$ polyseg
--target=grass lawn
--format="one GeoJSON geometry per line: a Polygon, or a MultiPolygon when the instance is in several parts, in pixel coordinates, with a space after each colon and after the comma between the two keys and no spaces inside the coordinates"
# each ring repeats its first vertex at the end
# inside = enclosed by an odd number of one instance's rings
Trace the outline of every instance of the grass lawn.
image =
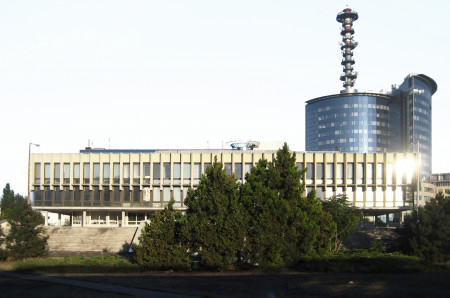
{"type": "MultiPolygon", "coordinates": [[[[313,258],[305,258],[300,261],[294,266],[283,269],[293,270],[300,272],[346,272],[387,273],[439,271],[447,268],[443,265],[427,264],[419,258],[400,254],[372,253],[367,253],[367,251],[350,251],[335,255],[313,258]]],[[[67,257],[37,258],[11,262],[0,262],[0,270],[12,270],[26,272],[69,273],[136,273],[145,271],[145,269],[137,264],[125,258],[112,255],[99,257],[85,257],[79,256],[67,257]]],[[[246,265],[234,267],[231,271],[268,271],[255,266],[246,265]]],[[[275,271],[278,269],[272,269],[267,272],[275,271]]]]}
{"type": "Polygon", "coordinates": [[[87,257],[75,256],[73,257],[69,257],[37,258],[13,262],[6,262],[5,266],[11,270],[31,272],[62,273],[97,273],[120,272],[141,272],[142,268],[138,264],[134,263],[127,259],[116,256],[92,257],[87,257]]]}

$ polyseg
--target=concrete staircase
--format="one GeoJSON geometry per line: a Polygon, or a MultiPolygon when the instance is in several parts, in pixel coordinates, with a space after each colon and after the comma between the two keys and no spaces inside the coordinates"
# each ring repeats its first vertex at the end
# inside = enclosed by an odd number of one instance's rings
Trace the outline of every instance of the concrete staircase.
{"type": "Polygon", "coordinates": [[[347,239],[343,241],[343,246],[348,249],[366,249],[370,248],[371,242],[374,240],[395,240],[397,237],[397,235],[394,228],[361,228],[354,233],[351,238],[347,239]]]}
{"type": "Polygon", "coordinates": [[[46,227],[49,236],[48,243],[50,256],[72,256],[76,255],[91,256],[111,254],[128,253],[133,239],[136,241],[139,236],[140,232],[137,227],[112,227],[108,228],[82,227],[46,227]]]}

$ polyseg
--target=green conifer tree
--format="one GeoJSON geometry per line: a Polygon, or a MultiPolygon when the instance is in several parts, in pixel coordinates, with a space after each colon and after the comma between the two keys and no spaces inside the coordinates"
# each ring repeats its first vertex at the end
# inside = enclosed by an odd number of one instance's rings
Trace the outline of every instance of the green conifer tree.
{"type": "Polygon", "coordinates": [[[14,192],[15,191],[11,190],[10,185],[8,182],[5,187],[3,189],[3,193],[0,206],[1,210],[0,218],[3,219],[7,219],[11,216],[9,215],[12,211],[16,203],[14,192]]]}
{"type": "Polygon", "coordinates": [[[7,254],[10,258],[17,259],[45,256],[48,252],[46,231],[43,226],[44,222],[44,218],[40,212],[32,210],[31,206],[27,204],[27,199],[20,195],[13,192],[8,183],[3,190],[3,195],[1,205],[2,217],[7,220],[10,226],[10,230],[5,239],[7,254]]]}
{"type": "Polygon", "coordinates": [[[241,198],[249,219],[246,247],[248,262],[259,264],[266,267],[278,267],[294,264],[302,256],[308,255],[323,254],[329,252],[331,235],[335,228],[329,215],[322,211],[320,203],[314,198],[303,198],[304,186],[299,180],[306,170],[300,171],[296,165],[296,154],[290,152],[288,147],[285,143],[283,148],[279,150],[273,162],[262,159],[252,168],[251,173],[246,175],[246,182],[242,187],[241,198]]]}
{"type": "Polygon", "coordinates": [[[236,259],[236,253],[242,249],[245,235],[245,220],[243,210],[239,200],[239,185],[234,176],[227,175],[222,163],[215,158],[214,164],[206,169],[206,173],[202,177],[196,190],[189,189],[185,202],[188,209],[186,213],[189,244],[193,251],[199,253],[200,260],[200,264],[204,267],[212,269],[225,269],[233,265],[236,259]]]}
{"type": "Polygon", "coordinates": [[[185,220],[181,212],[173,209],[174,201],[172,198],[168,205],[161,211],[156,212],[152,217],[149,224],[146,225],[139,237],[139,244],[133,246],[135,253],[137,262],[145,268],[155,270],[184,270],[190,268],[190,258],[188,254],[188,249],[185,244],[183,232],[185,220]]]}

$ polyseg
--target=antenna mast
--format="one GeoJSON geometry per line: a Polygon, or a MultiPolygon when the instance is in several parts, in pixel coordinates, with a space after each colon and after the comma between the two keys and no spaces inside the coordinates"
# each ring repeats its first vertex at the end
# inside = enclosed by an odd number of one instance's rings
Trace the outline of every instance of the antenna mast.
{"type": "Polygon", "coordinates": [[[341,34],[342,36],[342,42],[340,42],[343,59],[342,58],[341,64],[343,67],[343,72],[340,77],[340,80],[344,82],[342,87],[346,88],[340,92],[342,93],[354,93],[358,90],[353,89],[357,76],[357,72],[354,72],[353,65],[355,62],[353,58],[353,50],[359,43],[353,40],[354,30],[352,26],[354,21],[358,20],[358,16],[357,12],[353,11],[348,7],[341,12],[337,14],[336,21],[342,24],[341,34]]]}

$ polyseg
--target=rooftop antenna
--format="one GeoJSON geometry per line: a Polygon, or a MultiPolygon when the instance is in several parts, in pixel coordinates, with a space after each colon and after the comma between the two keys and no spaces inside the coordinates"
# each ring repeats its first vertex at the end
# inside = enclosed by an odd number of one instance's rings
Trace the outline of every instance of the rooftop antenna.
{"type": "Polygon", "coordinates": [[[353,88],[358,74],[354,72],[353,65],[355,62],[353,58],[353,49],[359,44],[353,38],[354,31],[353,27],[353,22],[358,19],[358,15],[356,11],[352,11],[348,6],[343,11],[339,12],[336,18],[336,21],[342,24],[341,34],[342,36],[342,42],[340,42],[343,59],[342,58],[341,64],[343,67],[343,72],[340,77],[340,80],[344,82],[342,87],[346,88],[340,92],[342,93],[354,93],[358,91],[353,88]]]}
{"type": "Polygon", "coordinates": [[[254,148],[259,148],[260,144],[260,142],[256,141],[248,141],[236,140],[234,141],[230,141],[225,144],[229,146],[234,150],[254,150],[254,148]]]}

